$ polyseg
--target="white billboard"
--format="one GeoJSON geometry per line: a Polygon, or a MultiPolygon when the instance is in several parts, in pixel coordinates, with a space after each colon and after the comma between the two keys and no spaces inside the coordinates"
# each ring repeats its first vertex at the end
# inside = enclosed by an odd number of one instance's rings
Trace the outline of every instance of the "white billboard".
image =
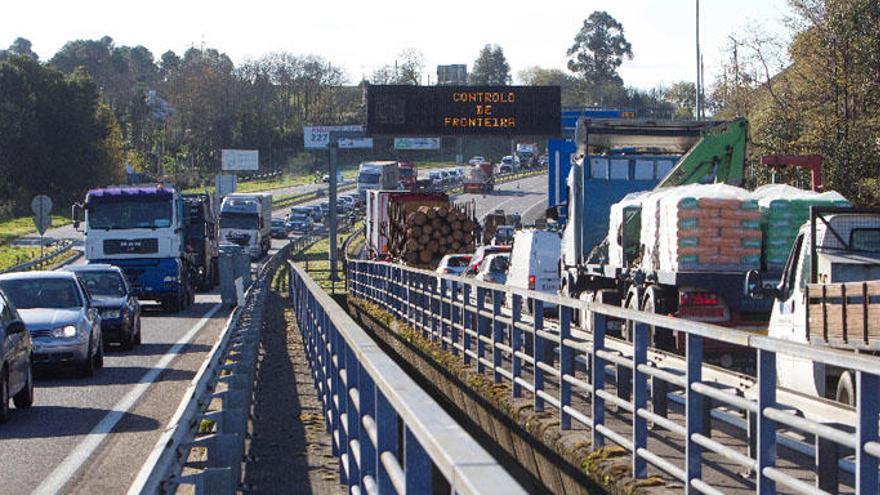
{"type": "MultiPolygon", "coordinates": [[[[330,132],[337,132],[364,133],[364,125],[346,125],[342,126],[303,126],[304,142],[305,149],[326,149],[330,139],[330,132]]],[[[356,139],[348,139],[348,141],[354,141],[363,146],[348,146],[351,147],[364,147],[368,143],[368,148],[372,148],[372,138],[358,138],[356,139]]],[[[340,143],[340,148],[344,147],[342,142],[347,140],[341,138],[340,143]]]]}
{"type": "Polygon", "coordinates": [[[394,138],[394,148],[397,150],[440,150],[441,141],[439,137],[434,138],[394,138]]]}
{"type": "Polygon", "coordinates": [[[256,171],[259,169],[258,150],[246,150],[224,149],[221,152],[221,160],[222,170],[227,171],[256,171]]]}

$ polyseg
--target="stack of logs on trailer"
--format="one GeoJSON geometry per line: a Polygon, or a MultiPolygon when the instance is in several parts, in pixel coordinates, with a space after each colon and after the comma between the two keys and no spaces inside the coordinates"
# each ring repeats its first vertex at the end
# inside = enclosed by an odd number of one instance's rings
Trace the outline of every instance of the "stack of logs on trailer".
{"type": "Polygon", "coordinates": [[[478,226],[473,205],[451,204],[440,206],[421,205],[414,211],[408,211],[399,205],[393,203],[389,208],[389,220],[391,224],[389,240],[389,251],[392,257],[412,266],[427,267],[435,267],[444,255],[459,253],[469,253],[475,250],[476,233],[478,226]]]}

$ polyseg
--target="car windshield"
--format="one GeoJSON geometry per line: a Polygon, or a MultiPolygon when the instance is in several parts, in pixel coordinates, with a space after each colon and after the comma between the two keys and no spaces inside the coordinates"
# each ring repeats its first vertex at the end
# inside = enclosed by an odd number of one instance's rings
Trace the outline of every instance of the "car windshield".
{"type": "Polygon", "coordinates": [[[504,256],[497,256],[492,258],[489,269],[491,272],[498,273],[503,273],[507,271],[509,263],[508,257],[504,256]]]}
{"type": "Polygon", "coordinates": [[[114,271],[81,271],[76,274],[83,282],[90,294],[98,296],[124,297],[126,293],[124,282],[120,274],[114,271]]]}
{"type": "Polygon", "coordinates": [[[221,213],[220,224],[220,228],[227,229],[234,229],[249,230],[256,229],[258,224],[258,216],[253,213],[228,213],[221,213]]]}
{"type": "Polygon", "coordinates": [[[0,287],[16,307],[21,310],[40,308],[59,309],[82,307],[83,303],[74,281],[70,279],[34,278],[36,279],[17,279],[0,281],[0,287]]]}
{"type": "Polygon", "coordinates": [[[409,178],[414,176],[413,171],[413,169],[409,168],[400,168],[399,171],[399,176],[402,178],[409,178]]]}
{"type": "Polygon", "coordinates": [[[91,229],[105,229],[110,230],[140,228],[166,228],[172,225],[172,202],[168,201],[120,202],[121,201],[107,202],[95,202],[89,205],[88,214],[88,224],[91,229]]]}
{"type": "Polygon", "coordinates": [[[447,266],[451,268],[462,268],[467,267],[471,257],[463,256],[457,256],[448,258],[447,262],[447,266]]]}
{"type": "Polygon", "coordinates": [[[291,216],[291,221],[294,222],[307,222],[309,219],[308,215],[302,214],[295,214],[291,216]]]}
{"type": "Polygon", "coordinates": [[[361,172],[358,177],[358,182],[366,184],[378,184],[380,180],[380,174],[376,172],[361,172]]]}
{"type": "Polygon", "coordinates": [[[273,219],[271,223],[272,226],[275,227],[284,227],[284,221],[280,219],[273,219]]]}

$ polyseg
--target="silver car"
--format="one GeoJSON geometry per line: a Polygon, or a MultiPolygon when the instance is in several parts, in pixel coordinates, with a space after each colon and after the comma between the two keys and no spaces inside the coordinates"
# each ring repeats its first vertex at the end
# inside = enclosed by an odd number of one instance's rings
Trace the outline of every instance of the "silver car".
{"type": "Polygon", "coordinates": [[[98,311],[93,305],[87,290],[73,272],[29,272],[0,275],[0,288],[18,311],[32,339],[34,365],[47,366],[76,365],[81,376],[91,376],[95,369],[103,367],[103,342],[101,328],[101,319],[98,311]]]}

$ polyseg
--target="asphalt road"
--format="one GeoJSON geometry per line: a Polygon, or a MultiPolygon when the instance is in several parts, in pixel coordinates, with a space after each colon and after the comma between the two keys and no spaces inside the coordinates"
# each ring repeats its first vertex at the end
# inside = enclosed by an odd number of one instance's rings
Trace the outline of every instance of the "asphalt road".
{"type": "MultiPolygon", "coordinates": [[[[0,428],[0,492],[7,494],[43,493],[123,493],[127,490],[182,398],[184,392],[223,328],[228,310],[220,308],[218,294],[197,295],[196,304],[184,312],[174,315],[162,313],[157,306],[146,304],[142,322],[143,344],[128,353],[114,348],[105,353],[105,367],[89,379],[77,378],[73,370],[47,371],[37,375],[34,407],[29,410],[13,410],[10,420],[0,428]]],[[[527,224],[542,214],[546,187],[546,176],[541,176],[499,186],[493,195],[461,194],[455,200],[473,200],[480,217],[497,208],[521,212],[527,224]]],[[[48,231],[48,237],[73,239],[81,244],[82,234],[68,226],[48,231]]],[[[273,240],[273,252],[284,244],[284,240],[273,240]]],[[[290,209],[277,209],[272,216],[284,216],[290,209]]]]}

